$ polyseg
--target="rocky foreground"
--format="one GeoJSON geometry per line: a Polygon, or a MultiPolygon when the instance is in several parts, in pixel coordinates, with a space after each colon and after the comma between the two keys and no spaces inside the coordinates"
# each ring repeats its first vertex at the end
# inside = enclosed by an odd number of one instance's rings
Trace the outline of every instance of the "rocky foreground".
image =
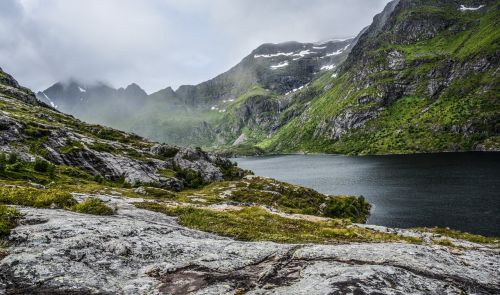
{"type": "MultiPolygon", "coordinates": [[[[132,203],[143,200],[107,195],[97,196],[117,211],[113,216],[96,216],[61,210],[18,207],[24,217],[10,235],[9,255],[0,261],[0,293],[5,294],[236,294],[468,294],[498,294],[500,290],[500,250],[464,241],[452,240],[457,247],[447,247],[425,243],[421,245],[398,243],[357,243],[330,245],[298,245],[263,242],[243,242],[189,229],[179,225],[174,217],[136,208],[132,203]]],[[[419,236],[427,242],[432,234],[403,230],[393,230],[402,235],[419,236]]],[[[381,227],[373,227],[382,231],[394,231],[381,227]]],[[[75,195],[81,200],[87,195],[75,195]]]]}

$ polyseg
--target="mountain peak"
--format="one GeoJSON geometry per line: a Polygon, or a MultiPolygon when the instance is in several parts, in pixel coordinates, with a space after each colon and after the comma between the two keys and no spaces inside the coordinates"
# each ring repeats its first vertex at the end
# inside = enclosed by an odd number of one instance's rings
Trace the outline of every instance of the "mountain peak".
{"type": "Polygon", "coordinates": [[[128,94],[127,95],[137,96],[138,97],[142,97],[147,96],[147,94],[139,85],[135,83],[130,83],[124,90],[124,92],[128,94]]]}

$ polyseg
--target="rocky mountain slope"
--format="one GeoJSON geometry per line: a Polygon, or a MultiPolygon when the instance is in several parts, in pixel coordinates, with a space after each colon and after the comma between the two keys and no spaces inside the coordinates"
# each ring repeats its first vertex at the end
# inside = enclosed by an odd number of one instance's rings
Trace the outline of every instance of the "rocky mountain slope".
{"type": "Polygon", "coordinates": [[[458,294],[469,293],[494,294],[500,291],[498,240],[445,229],[424,229],[402,230],[359,224],[367,219],[370,207],[361,196],[327,196],[310,189],[250,175],[226,159],[195,149],[156,144],[134,135],[80,121],[36,100],[31,91],[18,85],[12,77],[0,71],[0,229],[0,294],[277,294],[374,293],[458,294]]]}
{"type": "Polygon", "coordinates": [[[462,4],[466,9],[454,1],[430,1],[402,0],[390,3],[382,14],[374,18],[374,22],[360,38],[335,78],[317,82],[316,87],[328,88],[312,101],[309,107],[296,118],[278,131],[270,139],[260,143],[261,147],[277,151],[289,150],[322,151],[345,153],[401,153],[446,151],[499,150],[498,122],[500,111],[500,103],[498,99],[499,59],[498,1],[470,1],[462,4]]]}
{"type": "Polygon", "coordinates": [[[9,153],[13,152],[26,161],[31,161],[39,157],[58,165],[71,166],[97,177],[111,181],[115,181],[121,179],[128,184],[143,183],[148,183],[167,188],[179,190],[183,188],[185,181],[174,177],[166,177],[161,173],[166,169],[182,171],[187,170],[191,171],[207,182],[222,180],[226,174],[235,165],[228,160],[208,154],[198,149],[181,148],[149,142],[136,135],[126,133],[97,125],[90,125],[64,114],[38,101],[30,90],[20,87],[14,79],[4,72],[0,72],[2,77],[0,88],[2,99],[0,103],[2,111],[0,115],[0,152],[9,153]]]}
{"type": "Polygon", "coordinates": [[[37,93],[38,99],[80,119],[133,132],[159,141],[187,145],[196,145],[211,146],[220,142],[215,128],[223,118],[227,108],[233,105],[236,100],[256,87],[264,89],[271,95],[280,95],[294,92],[303,87],[321,73],[336,68],[346,57],[352,45],[352,39],[327,41],[316,43],[305,43],[291,42],[279,44],[265,44],[256,49],[230,70],[206,82],[196,85],[183,85],[175,91],[169,87],[148,95],[135,83],[124,88],[115,89],[103,83],[85,84],[77,81],[59,82],[45,90],[37,93]]]}
{"type": "MultiPolygon", "coordinates": [[[[219,148],[240,146],[240,150],[271,152],[323,152],[357,154],[434,152],[445,151],[500,150],[499,131],[500,104],[498,100],[499,60],[498,0],[474,1],[442,0],[438,1],[403,0],[390,2],[381,14],[375,16],[373,23],[353,40],[315,44],[292,43],[263,45],[228,72],[197,86],[184,86],[175,92],[168,88],[151,96],[160,100],[176,101],[174,109],[198,107],[196,112],[185,112],[175,120],[168,112],[150,110],[137,115],[142,118],[146,113],[156,120],[153,124],[136,124],[138,133],[158,139],[219,148]],[[167,138],[159,132],[161,126],[176,136],[167,138]],[[186,135],[184,126],[193,131],[186,135]]],[[[118,124],[122,129],[135,130],[130,126],[118,124]]],[[[162,102],[152,104],[156,110],[162,102]]]]}

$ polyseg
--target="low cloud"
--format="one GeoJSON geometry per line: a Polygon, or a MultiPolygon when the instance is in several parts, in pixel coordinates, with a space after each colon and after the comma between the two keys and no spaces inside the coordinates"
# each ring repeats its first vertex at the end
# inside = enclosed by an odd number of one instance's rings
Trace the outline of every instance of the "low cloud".
{"type": "Polygon", "coordinates": [[[298,41],[315,41],[336,37],[355,36],[364,26],[369,25],[373,16],[381,10],[388,0],[286,0],[182,0],[151,0],[147,1],[129,0],[2,0],[0,4],[0,67],[14,75],[23,84],[35,90],[43,89],[58,81],[73,78],[89,82],[100,80],[117,87],[136,82],[150,92],[169,86],[177,87],[183,84],[194,84],[208,79],[228,69],[260,44],[269,42],[298,41]]]}

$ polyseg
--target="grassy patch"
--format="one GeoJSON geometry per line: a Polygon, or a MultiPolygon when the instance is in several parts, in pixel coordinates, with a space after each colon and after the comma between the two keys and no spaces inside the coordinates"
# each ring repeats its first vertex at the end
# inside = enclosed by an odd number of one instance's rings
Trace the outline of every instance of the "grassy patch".
{"type": "MultiPolygon", "coordinates": [[[[10,230],[17,225],[17,221],[21,216],[21,214],[14,208],[3,205],[0,205],[0,238],[6,237],[10,234],[10,230]]],[[[0,259],[2,254],[1,253],[1,248],[0,251],[0,259]]]]}
{"type": "Polygon", "coordinates": [[[448,228],[442,228],[438,227],[428,228],[423,227],[419,228],[414,229],[422,232],[428,232],[448,237],[457,239],[464,240],[476,243],[491,244],[500,242],[500,237],[487,237],[475,234],[468,233],[455,230],[448,228]]]}
{"type": "Polygon", "coordinates": [[[0,204],[16,205],[40,208],[66,208],[74,205],[78,202],[68,192],[52,189],[47,190],[28,187],[3,186],[5,187],[0,187],[0,204]]]}
{"type": "MultiPolygon", "coordinates": [[[[257,177],[251,177],[239,182],[235,182],[234,187],[231,191],[225,198],[232,201],[243,203],[255,203],[270,206],[287,213],[295,213],[337,218],[344,218],[349,219],[354,222],[365,222],[369,214],[371,206],[365,201],[363,197],[347,196],[327,196],[311,189],[282,182],[272,179],[257,177]]],[[[225,189],[223,185],[219,187],[225,189]]]]}
{"type": "Polygon", "coordinates": [[[377,242],[396,241],[416,243],[420,243],[419,239],[402,237],[393,234],[383,233],[351,226],[349,221],[343,220],[333,220],[326,222],[315,222],[297,219],[291,219],[272,214],[258,207],[250,207],[237,211],[218,211],[188,207],[170,207],[157,203],[146,202],[136,204],[137,207],[162,213],[172,216],[177,216],[180,224],[188,227],[245,241],[272,241],[282,243],[327,243],[350,242],[377,242]]]}
{"type": "Polygon", "coordinates": [[[68,154],[73,152],[82,150],[83,149],[83,145],[82,143],[78,141],[68,140],[65,145],[59,148],[59,151],[63,154],[68,154]]]}
{"type": "Polygon", "coordinates": [[[162,169],[158,171],[159,174],[163,176],[168,178],[173,177],[177,176],[176,175],[176,171],[169,169],[162,169]]]}
{"type": "Polygon", "coordinates": [[[448,239],[442,239],[438,240],[434,240],[434,244],[448,247],[454,247],[452,248],[457,247],[455,246],[457,245],[453,244],[453,242],[448,239]]]}
{"type": "Polygon", "coordinates": [[[96,142],[90,146],[90,148],[96,151],[101,152],[105,152],[112,153],[116,151],[116,149],[112,146],[108,144],[100,142],[96,142]]]}
{"type": "Polygon", "coordinates": [[[94,197],[91,197],[86,199],[82,202],[72,206],[70,210],[75,212],[96,215],[112,215],[114,214],[114,210],[99,199],[94,197]]]}
{"type": "Polygon", "coordinates": [[[198,188],[206,184],[200,172],[198,172],[192,169],[177,169],[175,176],[176,177],[180,179],[184,180],[184,183],[187,188],[198,188]]]}

